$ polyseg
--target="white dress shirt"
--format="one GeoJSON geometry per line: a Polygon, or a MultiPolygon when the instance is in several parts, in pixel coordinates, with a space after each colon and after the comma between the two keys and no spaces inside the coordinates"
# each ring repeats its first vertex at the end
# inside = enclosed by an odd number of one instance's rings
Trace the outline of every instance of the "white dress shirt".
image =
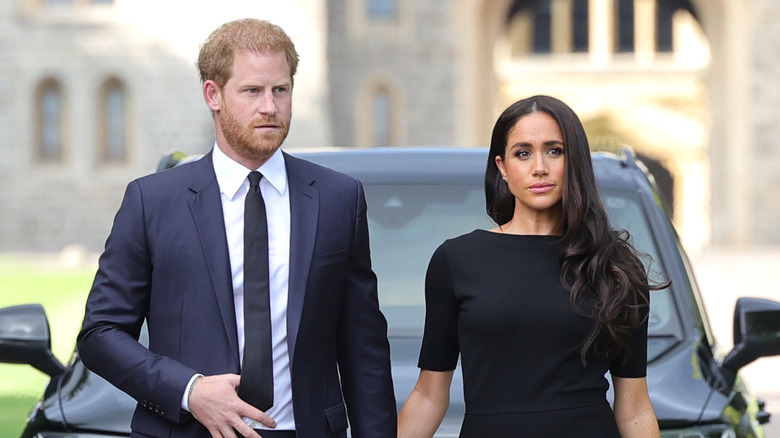
{"type": "MultiPolygon", "coordinates": [[[[288,182],[284,158],[280,149],[258,169],[249,169],[231,159],[215,144],[213,151],[213,164],[220,190],[231,269],[234,301],[240,359],[242,360],[245,342],[243,306],[244,296],[243,284],[244,224],[244,205],[249,186],[248,175],[251,170],[258,170],[263,176],[259,185],[266,208],[269,242],[269,272],[274,378],[274,404],[266,413],[276,421],[278,430],[295,430],[295,425],[293,413],[290,368],[287,339],[287,313],[290,249],[290,208],[288,182]]],[[[245,422],[255,429],[265,428],[260,424],[244,417],[245,422]]],[[[184,407],[188,409],[185,392],[184,407]]]]}

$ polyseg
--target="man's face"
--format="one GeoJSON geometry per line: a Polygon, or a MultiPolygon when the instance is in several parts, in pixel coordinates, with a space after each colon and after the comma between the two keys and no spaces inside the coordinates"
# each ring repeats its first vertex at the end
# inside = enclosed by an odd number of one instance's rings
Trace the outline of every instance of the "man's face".
{"type": "Polygon", "coordinates": [[[216,116],[218,138],[221,133],[230,149],[243,159],[253,161],[264,161],[278,149],[288,134],[291,119],[292,81],[284,52],[266,53],[240,52],[235,55],[232,76],[221,90],[221,107],[216,116]]]}

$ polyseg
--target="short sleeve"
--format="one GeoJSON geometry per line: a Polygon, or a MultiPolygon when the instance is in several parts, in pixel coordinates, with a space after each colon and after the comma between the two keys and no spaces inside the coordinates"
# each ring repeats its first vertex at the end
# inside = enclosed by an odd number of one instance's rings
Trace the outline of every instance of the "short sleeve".
{"type": "Polygon", "coordinates": [[[418,366],[423,369],[435,371],[447,371],[455,369],[460,351],[457,333],[458,307],[455,297],[450,266],[447,259],[445,245],[441,245],[434,253],[430,261],[426,275],[425,286],[425,295],[426,311],[424,331],[418,366]]]}
{"type": "Polygon", "coordinates": [[[643,307],[641,316],[643,321],[633,333],[630,345],[631,350],[628,354],[628,360],[625,364],[622,357],[617,360],[613,361],[610,367],[611,374],[618,377],[631,378],[637,378],[646,377],[647,363],[647,339],[648,327],[649,305],[649,294],[646,290],[644,293],[647,298],[648,305],[643,307]]]}

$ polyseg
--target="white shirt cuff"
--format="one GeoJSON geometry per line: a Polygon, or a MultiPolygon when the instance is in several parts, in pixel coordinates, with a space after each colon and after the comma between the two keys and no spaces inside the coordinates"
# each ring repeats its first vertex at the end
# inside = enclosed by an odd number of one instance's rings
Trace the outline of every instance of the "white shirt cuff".
{"type": "Polygon", "coordinates": [[[182,397],[181,408],[189,412],[190,412],[189,407],[189,397],[191,393],[194,383],[196,379],[204,376],[201,374],[194,374],[190,380],[186,388],[182,397]]]}

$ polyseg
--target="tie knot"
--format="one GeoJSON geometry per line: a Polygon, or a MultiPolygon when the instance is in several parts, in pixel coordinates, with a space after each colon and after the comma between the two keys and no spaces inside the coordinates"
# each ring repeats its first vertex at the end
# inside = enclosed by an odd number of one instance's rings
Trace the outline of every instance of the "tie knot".
{"type": "Polygon", "coordinates": [[[259,185],[260,180],[262,179],[262,174],[257,171],[253,171],[249,173],[248,177],[250,184],[250,188],[257,188],[259,185]]]}

